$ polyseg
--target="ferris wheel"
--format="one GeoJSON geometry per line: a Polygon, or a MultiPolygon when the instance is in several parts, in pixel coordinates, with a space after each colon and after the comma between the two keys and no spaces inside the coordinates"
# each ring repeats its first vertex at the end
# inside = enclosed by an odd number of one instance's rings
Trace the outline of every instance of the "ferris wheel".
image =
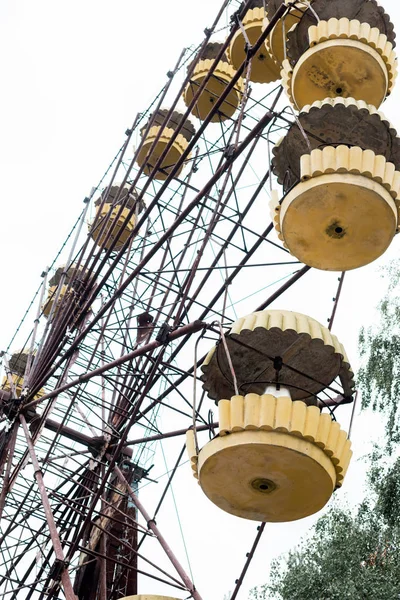
{"type": "MultiPolygon", "coordinates": [[[[400,143],[394,127],[378,109],[392,90],[396,76],[395,37],[390,18],[375,0],[251,0],[241,3],[225,0],[199,47],[184,50],[153,103],[139,114],[125,134],[121,148],[84,204],[72,232],[43,278],[33,301],[3,356],[4,376],[0,392],[0,474],[0,592],[3,598],[93,600],[205,598],[186,564],[181,521],[175,495],[190,503],[195,489],[220,512],[258,525],[240,573],[232,572],[232,600],[236,599],[266,524],[291,522],[319,512],[343,484],[352,454],[349,434],[336,420],[340,407],[355,400],[354,376],[344,347],[332,331],[345,273],[371,263],[386,251],[399,229],[400,143]],[[328,289],[324,301],[328,323],[324,325],[292,304],[288,311],[286,295],[299,287],[312,269],[331,272],[336,299],[328,289]]],[[[199,514],[190,526],[190,543],[195,543],[203,522],[199,514]]]]}

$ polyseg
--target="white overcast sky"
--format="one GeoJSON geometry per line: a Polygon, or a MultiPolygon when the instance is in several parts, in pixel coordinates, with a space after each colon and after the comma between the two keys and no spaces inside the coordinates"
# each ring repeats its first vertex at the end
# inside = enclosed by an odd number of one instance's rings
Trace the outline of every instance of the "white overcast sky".
{"type": "MultiPolygon", "coordinates": [[[[1,219],[0,242],[1,285],[0,306],[0,349],[4,348],[39,283],[40,274],[53,257],[81,210],[83,199],[97,183],[123,141],[125,129],[131,125],[137,112],[144,110],[166,80],[166,72],[173,68],[182,47],[201,42],[203,29],[211,23],[219,7],[219,0],[154,0],[150,2],[135,0],[0,0],[0,64],[1,76],[0,115],[0,169],[1,219]]],[[[195,520],[188,540],[189,553],[196,564],[197,584],[205,600],[222,600],[224,593],[233,588],[232,571],[229,567],[233,554],[239,554],[241,565],[254,535],[254,524],[245,532],[243,523],[212,508],[205,519],[210,529],[195,520]],[[217,544],[225,537],[229,541],[220,551],[217,544]]],[[[376,268],[398,255],[399,243],[397,238],[383,259],[368,267],[347,275],[335,330],[356,364],[358,328],[373,319],[375,306],[383,289],[376,268]]],[[[295,544],[313,520],[306,520],[299,525],[269,526],[239,599],[247,599],[247,587],[266,580],[268,559],[295,544]]],[[[320,309],[307,294],[313,286],[323,285],[325,275],[316,273],[310,276],[302,298],[295,304],[296,296],[289,296],[290,308],[313,315],[320,309]]],[[[400,85],[381,109],[400,130],[400,85]]],[[[356,422],[355,437],[359,455],[363,452],[362,440],[376,435],[371,420],[361,418],[356,422]]],[[[361,493],[362,465],[356,460],[351,468],[347,492],[353,500],[361,493]]],[[[400,33],[400,4],[394,0],[381,0],[382,4],[391,16],[396,28],[400,33]]]]}

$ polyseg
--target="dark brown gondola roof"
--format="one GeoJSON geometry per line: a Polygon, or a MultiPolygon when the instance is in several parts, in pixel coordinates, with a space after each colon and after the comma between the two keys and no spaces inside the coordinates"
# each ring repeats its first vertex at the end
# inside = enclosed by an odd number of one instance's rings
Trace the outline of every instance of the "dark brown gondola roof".
{"type": "MultiPolygon", "coordinates": [[[[183,114],[177,111],[173,111],[166,124],[166,127],[176,130],[180,128],[179,131],[188,142],[192,139],[196,131],[193,125],[189,119],[186,119],[184,125],[180,127],[181,122],[183,114]]],[[[153,126],[162,126],[169,111],[170,110],[164,109],[159,109],[157,113],[153,122],[153,126]]],[[[153,115],[152,113],[149,118],[145,125],[141,128],[140,133],[143,137],[144,132],[153,115]]]]}
{"type": "MultiPolygon", "coordinates": [[[[220,52],[223,45],[222,43],[209,43],[209,45],[208,43],[199,57],[199,59],[201,55],[201,59],[204,60],[208,59],[212,60],[216,58],[220,52]]],[[[221,58],[220,60],[223,62],[229,62],[227,57],[225,53],[224,53],[221,58]]]]}
{"type": "MultiPolygon", "coordinates": [[[[75,283],[80,283],[84,280],[88,270],[83,268],[83,266],[79,266],[77,269],[73,263],[68,269],[64,281],[64,285],[67,285],[73,278],[75,283]],[[75,270],[77,272],[75,275],[75,270]]],[[[59,284],[61,280],[62,275],[65,270],[65,265],[60,265],[53,276],[49,281],[49,286],[55,286],[59,284]]],[[[75,285],[73,282],[73,287],[75,285]]]]}
{"type": "MultiPolygon", "coordinates": [[[[389,16],[376,0],[329,0],[313,0],[312,7],[321,20],[328,20],[332,18],[347,18],[350,20],[355,19],[363,23],[367,23],[372,27],[377,27],[381,33],[385,34],[390,42],[395,46],[395,38],[394,27],[389,16]]],[[[287,55],[292,65],[296,64],[299,59],[309,47],[309,42],[308,31],[310,26],[316,24],[316,19],[311,9],[307,9],[296,27],[291,30],[288,34],[287,49],[287,55]]],[[[282,4],[277,0],[272,0],[271,4],[282,4]]]]}
{"type": "MultiPolygon", "coordinates": [[[[251,4],[250,2],[249,10],[251,10],[255,8],[262,8],[264,7],[264,0],[252,0],[251,4]]],[[[268,3],[266,2],[265,2],[266,5],[268,3]]]]}
{"type": "MultiPolygon", "coordinates": [[[[205,47],[202,52],[199,52],[191,62],[187,66],[187,70],[189,70],[193,64],[201,60],[213,60],[217,57],[221,50],[223,44],[219,42],[209,42],[205,47]]],[[[220,57],[220,62],[225,62],[229,64],[229,62],[226,52],[220,57]]]]}
{"type": "MultiPolygon", "coordinates": [[[[134,189],[129,193],[130,188],[130,184],[125,184],[119,193],[121,185],[117,183],[111,186],[107,195],[106,202],[115,206],[123,204],[128,208],[133,208],[137,200],[138,194],[134,189]]],[[[107,188],[105,188],[99,197],[94,203],[96,207],[100,205],[104,198],[107,193],[107,188]]]]}
{"type": "MultiPolygon", "coordinates": [[[[322,149],[328,145],[338,145],[357,146],[365,150],[370,149],[377,155],[384,155],[386,160],[395,164],[396,169],[400,171],[400,139],[392,126],[377,112],[370,112],[367,104],[363,110],[354,101],[346,106],[346,103],[317,103],[299,115],[299,120],[307,135],[311,150],[318,148],[322,149]]],[[[300,157],[310,152],[307,142],[296,122],[294,122],[281,142],[273,150],[274,157],[272,161],[273,171],[278,178],[278,182],[284,186],[285,192],[300,180],[300,157]]]]}
{"type": "Polygon", "coordinates": [[[9,367],[12,372],[20,376],[24,375],[28,360],[30,354],[29,349],[25,348],[27,349],[18,350],[13,353],[10,358],[9,363],[9,367]]]}

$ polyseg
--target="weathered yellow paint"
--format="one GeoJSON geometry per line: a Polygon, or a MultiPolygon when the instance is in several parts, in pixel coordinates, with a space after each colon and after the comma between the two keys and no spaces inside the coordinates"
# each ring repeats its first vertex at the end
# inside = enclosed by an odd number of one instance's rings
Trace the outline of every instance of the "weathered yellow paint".
{"type": "MultiPolygon", "coordinates": [[[[276,522],[296,520],[312,514],[322,508],[329,499],[335,487],[341,487],[352,453],[350,441],[345,433],[329,414],[323,414],[314,406],[307,407],[303,402],[293,402],[286,396],[276,398],[271,394],[263,395],[249,394],[244,397],[234,396],[230,403],[223,399],[219,404],[219,411],[224,413],[224,421],[228,421],[227,410],[236,414],[235,423],[230,432],[224,426],[224,432],[206,444],[197,456],[196,471],[201,487],[210,500],[226,512],[249,519],[276,522]],[[241,407],[245,408],[242,412],[242,424],[237,420],[241,407]],[[315,437],[315,443],[306,437],[311,431],[315,437]],[[252,429],[245,430],[246,424],[251,420],[252,429]]],[[[186,445],[193,465],[193,443],[191,439],[186,445]]]]}
{"type": "MultiPolygon", "coordinates": [[[[344,451],[347,438],[347,434],[342,430],[337,422],[332,420],[331,415],[327,413],[321,413],[320,409],[315,406],[307,406],[303,401],[292,401],[289,396],[274,397],[271,393],[260,396],[256,394],[248,394],[244,396],[233,396],[230,401],[222,400],[218,402],[219,418],[220,423],[224,422],[223,430],[218,432],[220,436],[246,430],[247,425],[251,419],[251,430],[256,429],[279,431],[293,435],[303,437],[321,447],[329,457],[335,457],[336,465],[340,462],[344,451]]],[[[188,452],[193,454],[192,447],[188,441],[188,452]]],[[[189,430],[188,435],[194,433],[189,430]]]]}
{"type": "Polygon", "coordinates": [[[325,450],[332,424],[332,420],[330,414],[325,413],[320,415],[319,424],[315,441],[316,445],[325,450]]]}
{"type": "Polygon", "coordinates": [[[352,451],[350,450],[351,442],[347,439],[344,447],[342,455],[340,459],[340,463],[335,467],[336,469],[338,480],[338,487],[341,486],[346,475],[352,455],[352,451]]]}
{"type": "Polygon", "coordinates": [[[266,430],[273,430],[275,423],[275,418],[277,398],[270,394],[266,394],[261,396],[260,403],[260,421],[259,425],[261,429],[266,430]]]}
{"type": "Polygon", "coordinates": [[[231,421],[231,430],[224,426],[224,432],[206,444],[197,457],[193,431],[187,431],[187,447],[192,469],[204,492],[212,502],[227,512],[247,519],[277,522],[296,520],[312,514],[321,509],[329,499],[334,489],[341,486],[352,454],[350,441],[345,433],[329,414],[323,414],[314,406],[307,407],[303,402],[293,402],[286,396],[276,398],[271,394],[263,395],[249,394],[245,397],[235,396],[230,401],[224,400],[219,402],[220,419],[223,412],[225,422],[231,421]],[[305,437],[312,431],[315,438],[315,443],[305,437]],[[235,413],[235,419],[229,418],[228,412],[235,413]],[[251,422],[252,429],[244,429],[251,422]],[[243,419],[239,423],[240,413],[243,419]]]}
{"type": "Polygon", "coordinates": [[[348,440],[347,436],[347,432],[343,430],[340,430],[336,444],[336,452],[337,454],[332,455],[331,459],[335,466],[339,464],[340,462],[340,458],[343,454],[345,447],[346,443],[348,440]]]}
{"type": "MultiPolygon", "coordinates": [[[[285,50],[284,48],[288,31],[295,25],[297,24],[302,15],[302,11],[292,7],[289,13],[282,19],[278,20],[272,31],[266,40],[266,47],[269,52],[280,68],[285,57],[285,50]]],[[[269,23],[268,19],[266,17],[263,24],[263,29],[265,29],[269,23]]]]}
{"type": "MultiPolygon", "coordinates": [[[[154,126],[150,128],[137,157],[137,162],[140,167],[144,166],[143,172],[147,175],[149,175],[166,148],[175,132],[172,128],[165,127],[153,150],[151,148],[159,133],[162,128],[159,126],[154,126]]],[[[161,180],[165,180],[185,151],[188,146],[188,142],[182,134],[178,134],[163,160],[159,170],[155,173],[155,179],[161,180]]],[[[174,175],[179,176],[183,168],[183,163],[174,175]]]]}
{"type": "Polygon", "coordinates": [[[321,449],[301,438],[280,432],[245,431],[214,439],[201,450],[199,457],[199,482],[202,489],[209,499],[221,509],[233,515],[252,520],[273,522],[293,521],[313,514],[322,508],[330,498],[335,486],[336,476],[334,465],[321,449]],[[258,479],[271,481],[275,488],[269,493],[263,493],[253,487],[252,482],[258,479]]]}
{"type": "Polygon", "coordinates": [[[309,36],[309,42],[311,47],[329,40],[349,39],[361,42],[376,50],[383,59],[387,66],[389,78],[392,80],[396,77],[396,55],[393,49],[393,45],[388,39],[386,35],[382,33],[378,27],[373,27],[369,24],[355,19],[351,20],[344,18],[338,19],[332,18],[328,20],[320,20],[317,24],[310,27],[308,32],[309,36]]]}
{"type": "Polygon", "coordinates": [[[219,401],[219,435],[223,435],[232,430],[231,422],[231,414],[230,401],[224,399],[219,401]]]}
{"type": "Polygon", "coordinates": [[[189,429],[186,433],[186,446],[188,454],[190,460],[194,460],[193,459],[197,454],[195,446],[195,440],[194,433],[192,429],[189,429]]]}
{"type": "Polygon", "coordinates": [[[395,131],[395,127],[390,122],[382,112],[377,110],[375,106],[369,104],[363,100],[356,100],[352,98],[335,97],[333,98],[328,97],[321,101],[317,100],[311,104],[307,105],[302,109],[301,113],[307,113],[316,108],[320,109],[328,105],[332,107],[335,107],[339,105],[346,107],[365,111],[371,115],[377,115],[382,122],[386,123],[389,128],[395,131]]]}
{"type": "Polygon", "coordinates": [[[55,298],[55,292],[57,288],[57,286],[50,286],[48,292],[48,296],[46,300],[42,306],[42,310],[45,317],[48,317],[51,311],[52,306],[55,298]]]}
{"type": "Polygon", "coordinates": [[[291,419],[292,409],[293,402],[289,396],[285,397],[278,397],[276,401],[276,408],[274,429],[278,431],[287,432],[290,430],[291,419]]]}
{"type": "Polygon", "coordinates": [[[251,430],[258,429],[259,423],[260,401],[260,397],[256,394],[246,394],[246,400],[244,404],[244,430],[251,430]]]}
{"type": "Polygon", "coordinates": [[[381,105],[388,93],[389,86],[388,73],[385,63],[377,51],[360,42],[352,40],[329,40],[310,49],[302,56],[295,66],[291,78],[291,96],[295,107],[300,110],[303,106],[328,97],[342,96],[346,98],[351,97],[357,100],[363,100],[377,107],[381,105]]]}
{"type": "Polygon", "coordinates": [[[236,431],[240,431],[244,429],[244,400],[243,396],[238,395],[232,397],[230,403],[231,401],[231,419],[230,417],[231,424],[231,428],[232,432],[236,431]]]}
{"type": "MultiPolygon", "coordinates": [[[[19,397],[24,387],[24,380],[23,376],[18,375],[12,372],[11,376],[15,389],[19,397]]],[[[11,385],[7,376],[5,376],[2,382],[1,389],[8,391],[12,391],[11,385]]],[[[38,399],[45,395],[45,391],[43,387],[37,393],[34,398],[38,399]]]]}
{"type": "Polygon", "coordinates": [[[137,221],[135,213],[127,220],[130,210],[126,208],[121,209],[120,205],[113,206],[109,203],[105,203],[102,208],[100,216],[94,228],[92,224],[89,228],[91,236],[101,248],[109,249],[113,241],[118,237],[118,240],[114,247],[116,251],[120,250],[131,234],[136,225],[137,221]],[[112,229],[112,233],[110,237],[106,242],[106,238],[112,229]],[[102,230],[105,219],[106,224],[102,230]]]}
{"type": "Polygon", "coordinates": [[[396,204],[391,195],[383,185],[363,175],[355,175],[348,173],[334,173],[314,177],[295,186],[284,198],[278,215],[281,233],[285,244],[292,254],[305,264],[322,270],[345,271],[361,267],[374,261],[384,253],[392,241],[398,226],[398,212],[396,204]]]}
{"type": "Polygon", "coordinates": [[[350,148],[341,144],[339,147],[326,146],[322,149],[315,149],[309,154],[302,155],[300,168],[302,181],[306,181],[313,177],[317,177],[323,174],[344,173],[360,174],[382,184],[384,188],[388,190],[393,198],[397,198],[400,194],[400,172],[396,170],[394,164],[387,161],[383,155],[377,155],[370,149],[363,150],[362,148],[354,146],[350,148]]]}
{"type": "Polygon", "coordinates": [[[351,20],[344,18],[338,19],[332,18],[326,21],[322,20],[309,28],[309,37],[310,47],[314,47],[318,44],[323,43],[329,40],[341,40],[345,39],[360,42],[375,50],[382,59],[387,70],[388,86],[387,94],[391,92],[397,75],[396,54],[393,48],[393,44],[389,41],[386,35],[382,33],[378,27],[371,27],[371,25],[365,22],[361,22],[355,19],[351,20]]]}
{"type": "MultiPolygon", "coordinates": [[[[280,79],[280,67],[269,52],[267,47],[261,47],[257,54],[253,58],[251,62],[250,81],[257,83],[269,83],[280,79]]],[[[257,7],[247,11],[242,23],[249,41],[252,46],[257,42],[263,30],[264,10],[262,7],[257,7]]],[[[246,52],[245,48],[246,44],[242,31],[238,29],[231,41],[229,49],[229,59],[234,69],[237,70],[246,58],[246,52]]]]}
{"type": "Polygon", "coordinates": [[[357,20],[331,18],[327,21],[322,20],[316,25],[309,28],[310,47],[302,56],[293,68],[287,60],[283,61],[281,74],[284,87],[294,107],[300,110],[306,105],[328,97],[350,97],[367,102],[378,108],[392,89],[397,75],[396,56],[392,44],[378,28],[373,28],[367,23],[361,23],[357,20]]]}
{"type": "Polygon", "coordinates": [[[340,426],[338,422],[333,422],[331,425],[325,448],[325,452],[328,456],[332,457],[336,451],[340,432],[340,426]]]}
{"type": "MultiPolygon", "coordinates": [[[[317,436],[319,426],[320,414],[320,410],[315,406],[311,406],[307,408],[306,418],[304,428],[304,438],[309,441],[314,442],[317,436]]],[[[347,433],[346,438],[347,440],[347,433]]]]}
{"type": "MultiPolygon", "coordinates": [[[[55,300],[57,294],[57,290],[58,286],[50,286],[48,292],[48,297],[46,301],[43,305],[42,308],[44,316],[49,317],[51,310],[55,300]]],[[[65,295],[74,293],[72,289],[67,285],[63,285],[58,296],[57,305],[54,311],[53,316],[55,317],[65,295]]]]}
{"type": "Polygon", "coordinates": [[[290,425],[290,432],[294,435],[302,436],[304,431],[307,413],[307,407],[305,403],[300,401],[293,402],[291,418],[290,425]]]}
{"type": "MultiPolygon", "coordinates": [[[[195,116],[203,121],[208,115],[211,109],[233,78],[235,71],[229,63],[220,61],[216,67],[191,112],[195,116]]],[[[233,116],[239,106],[244,88],[243,78],[239,78],[235,85],[228,94],[224,101],[219,108],[219,112],[212,117],[211,122],[216,122],[223,121],[233,116]]],[[[192,74],[191,79],[184,91],[183,98],[186,106],[189,106],[197,92],[199,87],[207,76],[214,61],[209,59],[198,61],[192,74]]]]}

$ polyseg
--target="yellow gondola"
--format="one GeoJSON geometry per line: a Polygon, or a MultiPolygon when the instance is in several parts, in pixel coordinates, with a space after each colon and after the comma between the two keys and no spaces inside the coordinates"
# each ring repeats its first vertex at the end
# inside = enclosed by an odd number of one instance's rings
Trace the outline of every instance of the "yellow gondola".
{"type": "MultiPolygon", "coordinates": [[[[263,45],[251,61],[250,80],[256,83],[269,83],[280,79],[280,66],[272,56],[266,47],[263,45]]],[[[265,23],[264,0],[254,0],[250,8],[246,13],[243,19],[242,24],[250,45],[254,45],[257,41],[262,33],[265,23]]],[[[240,27],[232,39],[228,51],[229,60],[235,70],[238,69],[246,58],[246,40],[240,27]]]]}
{"type": "Polygon", "coordinates": [[[342,345],[330,331],[313,319],[304,315],[287,311],[272,310],[254,313],[236,321],[226,336],[229,362],[224,344],[219,344],[211,350],[202,367],[204,386],[210,397],[218,400],[219,420],[219,433],[198,452],[193,430],[187,432],[187,447],[193,471],[207,497],[226,512],[248,519],[275,522],[292,521],[315,513],[325,505],[335,489],[341,486],[351,458],[351,445],[347,435],[329,413],[322,413],[315,401],[315,394],[325,389],[339,375],[346,396],[351,397],[354,386],[353,375],[342,345]],[[235,372],[237,393],[229,394],[235,386],[231,369],[235,372]]]}
{"type": "MultiPolygon", "coordinates": [[[[268,54],[272,57],[280,72],[286,53],[285,45],[286,41],[286,37],[291,28],[297,24],[302,17],[305,9],[304,3],[298,2],[291,5],[289,10],[283,18],[279,19],[266,39],[265,44],[268,54]]],[[[270,21],[282,4],[282,0],[266,0],[267,15],[264,20],[262,29],[264,30],[268,26],[270,21]]]]}
{"type": "Polygon", "coordinates": [[[344,271],[361,267],[372,262],[385,252],[399,228],[400,166],[400,140],[392,126],[371,105],[352,99],[335,98],[314,103],[311,107],[306,107],[298,117],[303,133],[295,123],[274,150],[273,168],[284,188],[284,196],[280,203],[273,201],[273,218],[280,238],[293,255],[306,264],[323,270],[344,271]]]}
{"type": "MultiPolygon", "coordinates": [[[[27,348],[13,352],[9,361],[9,366],[12,383],[12,386],[7,375],[4,377],[2,382],[1,389],[6,391],[11,392],[13,387],[14,387],[18,397],[20,396],[25,386],[24,382],[24,378],[30,352],[27,348]]],[[[35,395],[35,399],[41,398],[45,394],[45,390],[43,388],[35,395]]]]}
{"type": "MultiPolygon", "coordinates": [[[[147,124],[142,127],[141,132],[141,137],[146,136],[143,141],[137,158],[137,162],[140,167],[144,167],[144,174],[150,175],[158,161],[165,151],[177,129],[180,131],[170,146],[162,162],[154,176],[155,179],[162,180],[166,179],[174,168],[187,148],[190,141],[194,135],[195,130],[191,122],[188,120],[181,126],[182,114],[174,111],[165,123],[165,120],[169,111],[163,109],[158,111],[153,120],[149,131],[145,134],[147,124]]],[[[183,162],[174,175],[178,177],[184,166],[183,162]]],[[[150,120],[154,117],[151,114],[150,120]]]]}
{"type": "Polygon", "coordinates": [[[50,316],[55,300],[57,303],[53,311],[53,318],[57,315],[61,305],[66,306],[65,298],[69,298],[73,303],[78,303],[81,296],[84,291],[90,289],[94,282],[87,278],[88,271],[82,265],[78,266],[71,264],[63,278],[63,283],[60,289],[60,285],[65,269],[65,264],[58,267],[54,275],[49,281],[48,297],[42,307],[43,314],[47,318],[50,316]]]}
{"type": "MultiPolygon", "coordinates": [[[[231,82],[236,72],[229,62],[227,56],[224,54],[213,71],[191,112],[194,115],[201,120],[205,120],[212,108],[231,82]]],[[[222,44],[216,43],[209,43],[197,61],[189,83],[186,87],[183,96],[186,106],[190,105],[199,88],[208,76],[214,60],[218,55],[222,47],[222,44]]],[[[216,113],[212,117],[211,122],[223,121],[233,116],[239,106],[244,87],[243,78],[239,78],[237,82],[229,92],[216,113]]]]}
{"type": "Polygon", "coordinates": [[[193,472],[203,491],[211,501],[224,511],[243,518],[266,522],[288,522],[309,516],[323,508],[336,488],[341,487],[352,455],[351,444],[346,433],[328,413],[321,413],[316,406],[308,406],[300,401],[293,402],[288,391],[283,389],[283,395],[277,396],[271,391],[261,396],[254,394],[219,401],[219,433],[197,453],[193,430],[187,432],[187,447],[193,472]]]}
{"type": "Polygon", "coordinates": [[[282,75],[284,86],[294,107],[300,110],[306,105],[331,97],[353,98],[357,100],[362,100],[378,108],[392,90],[396,76],[396,63],[393,27],[388,16],[374,0],[350,0],[344,4],[322,0],[314,0],[312,4],[315,13],[308,9],[288,34],[287,57],[283,64],[282,75]],[[319,17],[317,22],[315,14],[319,17]]]}
{"type": "Polygon", "coordinates": [[[121,185],[117,184],[112,186],[108,191],[106,201],[101,208],[106,190],[103,193],[94,203],[97,208],[95,221],[89,226],[90,235],[102,249],[109,249],[114,241],[117,240],[113,248],[116,251],[120,250],[130,237],[137,223],[137,215],[139,212],[139,205],[136,206],[137,202],[137,192],[130,192],[130,186],[126,183],[121,190],[121,185]],[[134,209],[134,213],[128,218],[132,209],[134,209]]]}

